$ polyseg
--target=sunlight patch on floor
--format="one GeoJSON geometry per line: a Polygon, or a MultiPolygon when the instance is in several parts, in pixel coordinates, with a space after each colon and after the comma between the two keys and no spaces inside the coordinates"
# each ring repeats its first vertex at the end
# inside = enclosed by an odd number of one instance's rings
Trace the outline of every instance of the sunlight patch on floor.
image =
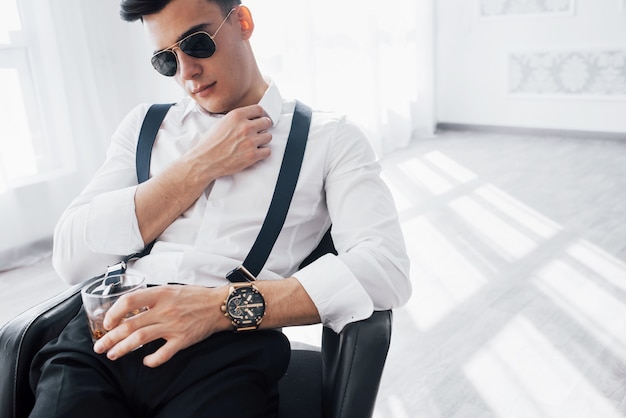
{"type": "Polygon", "coordinates": [[[562,227],[544,216],[540,213],[535,211],[496,187],[492,185],[488,185],[477,188],[475,194],[499,211],[499,213],[505,215],[542,239],[548,239],[554,236],[558,232],[562,230],[562,227]]]}
{"type": "Polygon", "coordinates": [[[391,418],[389,417],[398,418],[411,418],[415,415],[409,413],[401,398],[397,396],[392,395],[387,397],[387,406],[390,412],[386,412],[385,415],[381,415],[381,413],[375,413],[373,418],[391,418]]]}
{"type": "Polygon", "coordinates": [[[514,261],[523,258],[536,248],[537,242],[532,239],[518,229],[479,202],[475,197],[463,196],[452,201],[448,206],[455,211],[456,215],[465,221],[485,243],[489,245],[495,253],[499,254],[503,258],[508,261],[514,261]]]}
{"type": "Polygon", "coordinates": [[[487,279],[472,264],[433,224],[423,217],[419,217],[403,223],[403,228],[411,261],[411,276],[413,280],[413,295],[409,302],[408,310],[411,314],[416,326],[421,330],[425,331],[433,327],[466,300],[476,293],[487,283],[487,279]]]}
{"type": "MultiPolygon", "coordinates": [[[[626,361],[626,305],[610,293],[608,289],[602,287],[593,280],[564,260],[554,260],[535,275],[534,280],[538,288],[555,303],[555,305],[562,309],[579,324],[602,345],[607,345],[612,352],[626,361]]],[[[622,277],[626,277],[625,269],[622,277]]]]}
{"type": "Polygon", "coordinates": [[[585,378],[575,365],[571,364],[530,321],[520,315],[511,320],[504,329],[470,359],[463,368],[465,374],[498,418],[569,418],[573,416],[588,416],[580,412],[586,410],[593,411],[594,417],[617,418],[622,416],[610,404],[585,378]]]}
{"type": "Polygon", "coordinates": [[[626,291],[626,263],[616,258],[604,251],[600,248],[586,241],[581,240],[568,248],[567,252],[572,258],[581,263],[607,281],[623,291],[626,291]]]}
{"type": "Polygon", "coordinates": [[[468,169],[447,156],[442,151],[435,150],[424,155],[424,158],[435,166],[460,183],[466,183],[477,178],[477,175],[468,169]]]}
{"type": "Polygon", "coordinates": [[[422,186],[434,195],[441,195],[451,190],[454,186],[452,183],[420,161],[418,158],[413,158],[398,164],[398,166],[403,173],[414,183],[422,186]]]}

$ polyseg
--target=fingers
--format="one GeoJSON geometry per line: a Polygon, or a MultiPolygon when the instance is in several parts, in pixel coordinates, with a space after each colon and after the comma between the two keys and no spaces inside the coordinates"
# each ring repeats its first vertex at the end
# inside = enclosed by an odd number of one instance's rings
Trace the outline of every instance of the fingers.
{"type": "MultiPolygon", "coordinates": [[[[115,345],[110,350],[106,352],[107,358],[113,361],[118,359],[152,341],[159,339],[159,327],[155,325],[140,328],[132,333],[126,338],[115,345]]],[[[161,365],[168,361],[179,351],[187,347],[183,342],[175,338],[166,339],[166,343],[155,352],[145,357],[143,362],[145,366],[153,368],[161,365]]]]}
{"type": "Polygon", "coordinates": [[[184,347],[178,347],[176,343],[172,340],[168,340],[166,343],[155,352],[145,357],[143,361],[143,364],[148,367],[154,368],[159,366],[170,360],[174,355],[184,347]]]}
{"type": "Polygon", "coordinates": [[[240,114],[244,117],[250,120],[256,119],[260,118],[266,114],[262,106],[258,104],[254,104],[252,105],[246,106],[235,109],[229,112],[228,114],[236,115],[240,114]]]}
{"type": "Polygon", "coordinates": [[[167,361],[178,351],[206,338],[216,332],[230,328],[230,323],[221,312],[220,308],[228,289],[209,288],[198,286],[165,285],[134,292],[119,299],[107,314],[106,319],[108,332],[94,345],[94,351],[99,354],[107,353],[108,359],[115,360],[148,343],[162,338],[168,342],[154,353],[146,358],[145,364],[150,367],[155,367],[167,361]],[[127,312],[142,306],[147,306],[148,310],[128,318],[124,318],[127,312]]]}
{"type": "Polygon", "coordinates": [[[272,139],[272,135],[268,131],[272,126],[272,122],[270,118],[266,116],[259,117],[261,118],[248,121],[249,125],[241,136],[240,138],[249,140],[255,148],[260,148],[269,144],[272,139]]]}
{"type": "Polygon", "coordinates": [[[152,315],[145,313],[125,320],[119,325],[103,336],[94,346],[94,351],[99,354],[106,353],[107,358],[111,360],[116,360],[124,356],[142,346],[151,342],[162,338],[167,340],[167,343],[151,356],[146,365],[150,367],[155,367],[169,360],[176,352],[185,347],[182,342],[177,339],[176,333],[167,331],[167,325],[165,325],[152,315]]]}
{"type": "Polygon", "coordinates": [[[114,360],[124,355],[140,346],[158,338],[155,333],[157,329],[154,324],[148,310],[129,318],[123,320],[118,324],[111,328],[104,327],[109,330],[106,334],[95,343],[94,350],[97,354],[107,353],[107,357],[114,360]]]}
{"type": "Polygon", "coordinates": [[[159,297],[160,292],[158,288],[153,288],[136,291],[123,296],[115,302],[106,315],[102,326],[108,331],[94,346],[94,351],[100,354],[107,352],[110,359],[118,358],[143,344],[158,338],[152,335],[149,325],[156,323],[150,310],[155,304],[159,297]],[[114,351],[110,351],[122,341],[126,342],[114,351]],[[129,317],[129,313],[140,311],[140,313],[129,317]],[[131,336],[130,340],[126,341],[131,336]]]}
{"type": "Polygon", "coordinates": [[[196,160],[204,176],[211,181],[217,178],[238,173],[252,166],[259,161],[268,157],[271,153],[268,145],[272,139],[271,129],[272,122],[259,105],[253,105],[231,111],[210,128],[199,143],[186,156],[196,160]]]}
{"type": "Polygon", "coordinates": [[[142,289],[123,296],[114,303],[107,313],[104,320],[103,325],[106,330],[110,330],[119,325],[130,312],[142,310],[146,307],[154,306],[155,292],[151,289],[142,289]]]}
{"type": "Polygon", "coordinates": [[[268,132],[271,127],[272,129],[272,121],[262,110],[262,113],[255,112],[249,113],[244,111],[239,117],[243,116],[245,120],[241,121],[235,120],[235,123],[239,123],[242,131],[240,133],[241,137],[249,139],[256,142],[256,147],[265,145],[270,142],[272,136],[268,132]]]}
{"type": "Polygon", "coordinates": [[[151,325],[139,328],[132,332],[125,332],[128,330],[123,330],[124,324],[108,333],[97,342],[94,347],[94,351],[99,354],[106,352],[107,357],[111,360],[116,360],[144,345],[158,339],[158,325],[151,325]],[[119,339],[121,335],[127,335],[124,339],[119,339]],[[107,346],[112,346],[108,349],[103,348],[107,346]]]}
{"type": "Polygon", "coordinates": [[[253,120],[254,123],[258,125],[258,133],[262,133],[268,131],[272,126],[272,120],[267,116],[263,116],[261,117],[253,120]]]}
{"type": "Polygon", "coordinates": [[[259,105],[252,105],[233,110],[228,113],[228,117],[239,121],[246,120],[253,122],[254,126],[257,127],[256,132],[262,132],[267,130],[272,127],[272,120],[268,117],[263,108],[259,105]]]}

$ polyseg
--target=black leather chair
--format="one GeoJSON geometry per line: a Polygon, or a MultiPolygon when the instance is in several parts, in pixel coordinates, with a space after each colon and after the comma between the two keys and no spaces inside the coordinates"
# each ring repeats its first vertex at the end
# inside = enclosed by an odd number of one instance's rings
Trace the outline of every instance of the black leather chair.
{"type": "MultiPolygon", "coordinates": [[[[280,384],[280,417],[323,417],[362,418],[372,416],[380,380],[390,343],[392,316],[392,311],[378,311],[366,320],[347,325],[341,333],[337,334],[325,327],[320,349],[293,349],[291,361],[287,372],[280,384]]],[[[45,343],[55,338],[81,308],[80,286],[75,286],[59,295],[32,308],[8,322],[0,330],[0,417],[5,418],[20,418],[27,417],[34,403],[34,396],[29,385],[29,368],[34,355],[45,343]]]]}

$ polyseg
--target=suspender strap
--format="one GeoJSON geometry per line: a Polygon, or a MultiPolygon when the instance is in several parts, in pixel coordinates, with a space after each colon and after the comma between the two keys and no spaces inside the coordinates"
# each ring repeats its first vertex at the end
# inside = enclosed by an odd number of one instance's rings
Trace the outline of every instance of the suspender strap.
{"type": "MultiPolygon", "coordinates": [[[[228,273],[226,277],[232,282],[239,282],[253,280],[263,267],[283,226],[297,182],[306,146],[312,113],[311,109],[297,100],[291,128],[273,196],[262,227],[249,253],[241,267],[228,273]]],[[[154,104],[149,108],[141,128],[137,145],[136,156],[136,165],[137,177],[139,184],[149,179],[151,154],[156,135],[164,118],[172,104],[154,104]]],[[[140,252],[126,256],[121,262],[108,268],[107,275],[124,272],[128,261],[142,257],[150,253],[154,243],[153,241],[140,252]]]]}
{"type": "MultiPolygon", "coordinates": [[[[165,116],[173,104],[155,104],[151,105],[146,114],[139,134],[136,152],[136,170],[138,183],[142,183],[149,179],[150,164],[153,145],[158,131],[165,116]]],[[[130,260],[137,259],[149,254],[155,242],[155,240],[149,244],[140,252],[128,255],[122,259],[119,263],[108,267],[104,277],[111,275],[120,274],[125,273],[127,264],[130,260]]]]}
{"type": "MultiPolygon", "coordinates": [[[[143,183],[149,179],[151,155],[156,136],[163,120],[173,103],[165,104],[154,104],[150,106],[142,124],[138,140],[136,152],[136,170],[138,183],[143,183]]],[[[130,255],[124,258],[124,262],[134,259],[140,258],[150,253],[150,252],[156,241],[153,241],[144,248],[141,252],[130,255]]]]}
{"type": "Polygon", "coordinates": [[[165,116],[173,104],[154,104],[149,108],[142,125],[139,136],[136,152],[136,168],[138,184],[148,180],[149,175],[151,156],[154,141],[161,124],[165,116]]]}
{"type": "Polygon", "coordinates": [[[299,175],[308,136],[312,113],[309,107],[296,100],[296,104],[290,132],[274,192],[266,217],[259,233],[251,249],[242,266],[228,273],[226,277],[232,282],[238,282],[254,280],[261,270],[266,262],[285,221],[299,175]]]}

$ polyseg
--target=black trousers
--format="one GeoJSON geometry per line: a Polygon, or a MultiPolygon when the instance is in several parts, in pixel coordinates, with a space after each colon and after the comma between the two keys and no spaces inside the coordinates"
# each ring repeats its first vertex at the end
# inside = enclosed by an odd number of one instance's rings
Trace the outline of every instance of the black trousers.
{"type": "Polygon", "coordinates": [[[143,357],[159,348],[165,341],[155,341],[115,361],[108,360],[106,356],[94,353],[86,317],[82,309],[57,339],[49,343],[37,354],[31,368],[30,383],[36,395],[35,406],[30,416],[37,418],[63,417],[67,418],[100,417],[130,418],[145,417],[155,418],[214,417],[253,418],[278,417],[278,382],[285,372],[289,363],[290,347],[287,338],[278,331],[258,331],[242,333],[224,332],[216,334],[178,353],[162,366],[152,369],[142,365],[143,357]]]}

